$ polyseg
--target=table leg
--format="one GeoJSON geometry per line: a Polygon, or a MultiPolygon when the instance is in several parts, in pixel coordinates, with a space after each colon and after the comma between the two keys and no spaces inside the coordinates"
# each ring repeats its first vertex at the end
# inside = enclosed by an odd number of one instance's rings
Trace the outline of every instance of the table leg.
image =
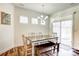
{"type": "Polygon", "coordinates": [[[57,43],[57,55],[58,57],[59,49],[59,45],[61,44],[57,43]]]}
{"type": "Polygon", "coordinates": [[[57,45],[57,52],[59,52],[59,42],[57,45]]]}

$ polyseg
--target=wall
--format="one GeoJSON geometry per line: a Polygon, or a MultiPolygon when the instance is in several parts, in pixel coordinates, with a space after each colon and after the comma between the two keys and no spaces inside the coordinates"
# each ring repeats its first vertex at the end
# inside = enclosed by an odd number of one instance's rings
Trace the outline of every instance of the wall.
{"type": "Polygon", "coordinates": [[[6,25],[0,24],[0,53],[4,52],[11,48],[15,46],[22,45],[22,34],[26,34],[26,31],[28,33],[33,32],[37,32],[35,33],[42,32],[44,34],[48,34],[49,25],[49,21],[47,19],[46,24],[47,25],[43,25],[37,24],[39,25],[31,24],[31,18],[34,17],[41,15],[40,14],[40,13],[33,11],[25,9],[18,7],[13,6],[12,4],[4,3],[5,4],[0,4],[0,12],[3,11],[3,12],[11,14],[11,25],[6,25]],[[29,18],[29,24],[23,24],[19,23],[19,16],[28,16],[29,18]]]}
{"type": "Polygon", "coordinates": [[[33,24],[31,24],[31,19],[32,17],[36,17],[40,15],[40,13],[37,13],[37,12],[26,9],[21,8],[19,7],[15,7],[15,18],[14,16],[15,20],[14,24],[15,22],[14,28],[15,26],[14,30],[15,28],[15,45],[17,46],[18,45],[22,45],[22,35],[27,33],[36,32],[34,33],[42,32],[44,34],[48,34],[48,28],[49,30],[48,26],[49,27],[48,23],[50,22],[47,20],[46,25],[42,25],[38,24],[37,25],[33,24]],[[22,16],[27,16],[29,19],[29,23],[27,24],[22,24],[18,21],[20,20],[19,17],[22,16]]]}
{"type": "MultiPolygon", "coordinates": [[[[3,4],[0,3],[0,13],[2,11],[3,12],[11,14],[11,25],[6,25],[0,24],[0,53],[4,52],[8,49],[12,48],[14,44],[14,37],[13,32],[14,34],[13,29],[13,14],[14,10],[13,12],[14,9],[12,5],[10,4],[4,3],[6,4],[1,3],[3,4]]],[[[1,19],[0,18],[0,20],[1,20],[1,19]]]]}
{"type": "Polygon", "coordinates": [[[75,45],[74,43],[74,48],[79,50],[79,11],[77,11],[74,15],[74,20],[75,18],[74,23],[75,23],[74,28],[74,37],[75,41],[74,39],[75,45]]]}
{"type": "MultiPolygon", "coordinates": [[[[75,18],[73,19],[73,12],[77,11],[75,12],[79,11],[79,5],[77,6],[75,6],[71,8],[61,11],[51,15],[50,18],[50,34],[52,34],[52,28],[53,30],[52,26],[53,28],[52,24],[54,20],[55,21],[65,20],[69,19],[76,20],[77,19],[78,21],[79,18],[75,18]]],[[[79,49],[79,43],[76,42],[79,41],[79,38],[77,38],[77,39],[73,37],[74,38],[73,41],[73,48],[78,49],[79,49]],[[76,45],[76,43],[77,43],[77,44],[76,45]]],[[[76,25],[76,23],[79,28],[79,23],[74,22],[73,24],[74,25],[72,26],[76,25]]],[[[73,32],[75,37],[75,34],[74,27],[73,27],[73,32]]],[[[77,36],[79,36],[78,32],[76,35],[77,36]]],[[[78,29],[77,28],[77,30],[78,30],[78,29]]]]}

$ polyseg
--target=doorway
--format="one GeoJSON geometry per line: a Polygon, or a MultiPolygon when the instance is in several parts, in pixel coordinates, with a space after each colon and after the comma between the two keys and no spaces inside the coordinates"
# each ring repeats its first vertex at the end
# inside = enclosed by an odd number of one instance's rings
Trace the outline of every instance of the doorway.
{"type": "Polygon", "coordinates": [[[58,40],[60,43],[70,47],[72,47],[72,22],[73,24],[72,20],[65,20],[63,21],[59,21],[53,22],[53,33],[56,33],[58,38],[58,40]]]}

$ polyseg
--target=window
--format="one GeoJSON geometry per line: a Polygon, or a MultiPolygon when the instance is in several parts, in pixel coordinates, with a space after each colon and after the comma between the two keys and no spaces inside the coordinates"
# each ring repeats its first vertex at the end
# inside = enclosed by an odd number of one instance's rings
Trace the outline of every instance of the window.
{"type": "Polygon", "coordinates": [[[41,20],[41,25],[45,25],[46,23],[46,21],[45,20],[41,20]]]}
{"type": "Polygon", "coordinates": [[[11,15],[7,13],[3,12],[1,12],[1,24],[10,25],[11,23],[11,15]]]}
{"type": "Polygon", "coordinates": [[[24,16],[20,16],[20,23],[27,24],[28,24],[28,17],[24,16]]]}
{"type": "Polygon", "coordinates": [[[32,24],[38,24],[38,19],[34,18],[32,18],[31,22],[32,20],[32,24]]]}

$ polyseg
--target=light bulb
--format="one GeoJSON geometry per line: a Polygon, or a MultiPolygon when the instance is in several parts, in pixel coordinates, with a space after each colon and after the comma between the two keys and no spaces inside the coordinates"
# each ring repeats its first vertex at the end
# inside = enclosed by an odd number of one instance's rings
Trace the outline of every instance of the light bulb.
{"type": "Polygon", "coordinates": [[[47,15],[45,18],[45,21],[48,17],[47,15]]]}
{"type": "Polygon", "coordinates": [[[40,16],[43,18],[43,15],[40,16]]]}

